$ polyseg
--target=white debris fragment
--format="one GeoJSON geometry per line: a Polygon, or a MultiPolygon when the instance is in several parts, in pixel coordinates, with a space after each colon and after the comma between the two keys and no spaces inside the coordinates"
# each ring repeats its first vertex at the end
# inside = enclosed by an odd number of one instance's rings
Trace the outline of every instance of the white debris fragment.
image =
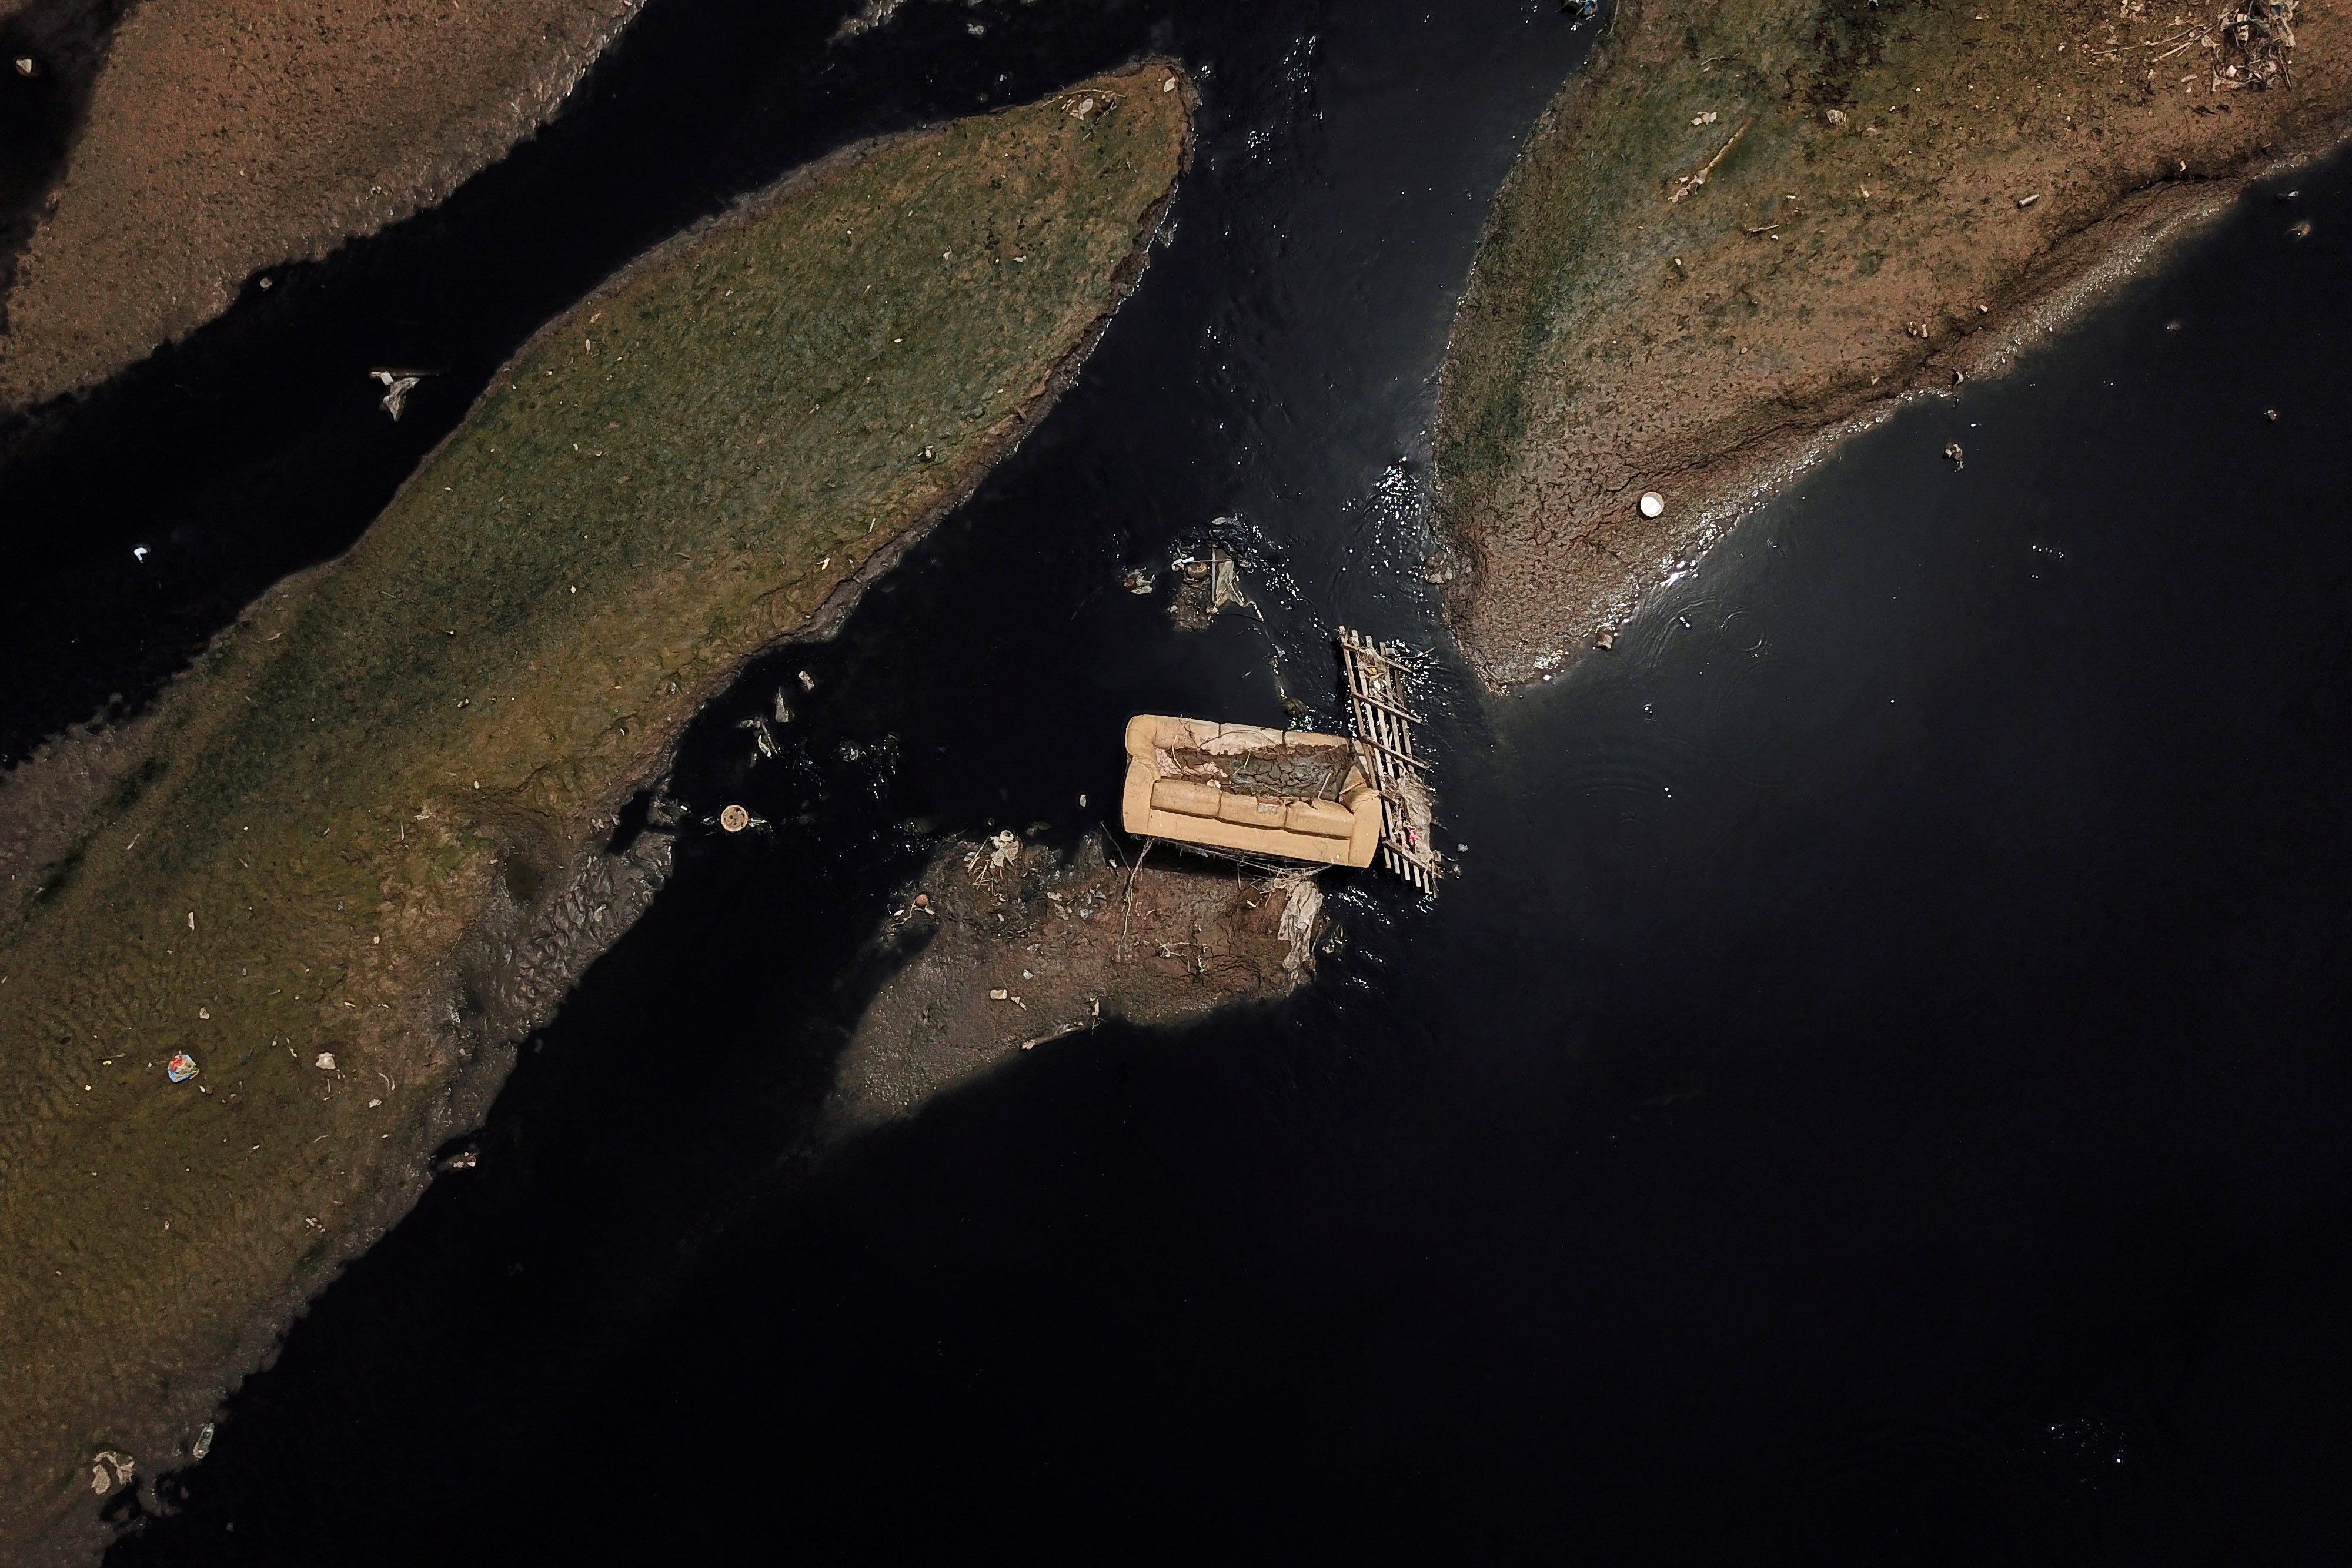
{"type": "Polygon", "coordinates": [[[376,369],[367,372],[387,388],[380,402],[394,421],[398,421],[404,412],[405,397],[422,380],[422,373],[396,370],[376,369]]]}

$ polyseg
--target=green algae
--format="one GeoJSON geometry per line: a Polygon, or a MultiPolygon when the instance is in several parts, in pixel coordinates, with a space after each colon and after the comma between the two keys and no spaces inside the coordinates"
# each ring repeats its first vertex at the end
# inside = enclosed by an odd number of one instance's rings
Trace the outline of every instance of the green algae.
{"type": "Polygon", "coordinates": [[[759,650],[822,624],[921,528],[964,495],[1050,401],[1136,277],[1189,153],[1191,90],[1156,64],[1079,86],[1045,101],[846,152],[646,258],[535,337],[345,559],[273,590],[161,702],[148,747],[0,941],[0,1249],[12,1262],[0,1290],[0,1539],[22,1538],[63,1507],[90,1443],[166,1445],[272,1318],[414,1197],[420,1148],[449,1127],[451,1093],[496,1061],[499,1027],[459,954],[494,905],[544,905],[583,862],[629,790],[662,772],[672,740],[697,706],[759,650]],[[193,1052],[201,1075],[175,1088],[163,1075],[173,1051],[193,1052]]]}

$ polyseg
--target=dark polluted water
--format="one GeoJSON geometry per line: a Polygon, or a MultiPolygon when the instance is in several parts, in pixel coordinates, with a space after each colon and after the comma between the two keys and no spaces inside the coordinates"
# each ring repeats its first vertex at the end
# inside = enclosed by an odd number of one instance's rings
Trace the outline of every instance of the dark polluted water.
{"type": "Polygon", "coordinates": [[[2000,382],[1906,410],[1756,517],[1603,655],[1541,691],[1488,705],[1441,664],[1428,693],[1459,877],[1425,910],[1366,877],[1338,897],[1346,941],[1300,997],[1171,1032],[1109,1028],[1055,1045],[822,1160],[805,1152],[832,1060],[880,974],[866,941],[934,831],[1020,825],[1066,841],[1113,798],[1118,721],[1142,708],[1272,720],[1289,692],[1330,717],[1329,626],[1433,636],[1419,577],[1432,376],[1485,200],[1582,40],[1547,7],[1334,6],[1184,16],[1161,40],[1206,73],[1203,144],[1172,238],[1069,399],[833,642],[757,667],[688,736],[676,789],[701,809],[739,799],[780,826],[772,841],[688,836],[676,882],[523,1054],[467,1172],[444,1177],[229,1402],[211,1457],[164,1483],[173,1508],[117,1544],[120,1563],[396,1562],[453,1552],[594,1561],[1267,1560],[2337,1561],[2345,1554],[2352,1223],[2341,785],[2347,757],[2346,261],[2352,177],[2342,162],[2248,198],[2221,228],[2000,382]],[[1265,614],[1188,637],[1117,576],[1213,534],[1244,552],[1265,614]],[[735,722],[809,671],[789,756],[752,768],[735,722]]]}

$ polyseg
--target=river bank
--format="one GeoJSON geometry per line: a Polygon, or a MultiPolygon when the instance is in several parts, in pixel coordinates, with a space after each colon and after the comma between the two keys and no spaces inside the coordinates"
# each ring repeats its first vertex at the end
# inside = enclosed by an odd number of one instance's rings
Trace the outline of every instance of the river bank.
{"type": "Polygon", "coordinates": [[[613,841],[623,801],[665,772],[670,745],[700,704],[762,647],[831,632],[868,585],[1017,443],[1067,382],[1142,271],[1190,153],[1193,95],[1179,70],[1154,62],[1025,107],[849,149],[641,260],[534,338],[348,556],[274,590],[171,689],[100,789],[53,756],[47,774],[97,804],[73,844],[35,872],[39,893],[0,943],[13,1076],[0,1094],[0,1150],[13,1176],[0,1231],[19,1266],[5,1289],[8,1455],[0,1538],[85,1550],[92,1451],[167,1459],[319,1282],[413,1202],[436,1144],[475,1116],[509,1061],[501,1048],[546,1018],[579,970],[626,927],[667,866],[663,834],[613,841]],[[194,1080],[172,1085],[163,1069],[175,1051],[194,1058],[194,1080]]]}
{"type": "MultiPolygon", "coordinates": [[[[0,413],[36,404],[92,384],[220,314],[256,273],[310,258],[434,205],[549,119],[636,11],[639,0],[537,0],[521,5],[461,6],[425,0],[293,5],[283,0],[153,0],[129,9],[105,44],[64,174],[43,198],[0,307],[0,413]]],[[[70,62],[29,56],[34,77],[44,79],[70,62]]]]}
{"type": "Polygon", "coordinates": [[[1828,6],[1752,0],[1711,8],[1666,0],[1629,0],[1591,69],[1565,89],[1531,137],[1492,214],[1447,352],[1436,436],[1438,559],[1448,616],[1481,679],[1497,690],[1549,676],[1620,626],[1655,588],[1687,569],[1748,508],[1852,430],[1882,419],[1902,396],[1999,371],[2027,342],[2231,201],[2252,177],[2340,141],[2352,103],[2342,3],[2305,4],[2294,15],[2291,70],[2267,87],[2247,86],[2258,64],[2220,15],[2126,5],[1828,6]],[[1665,502],[1654,518],[1636,505],[1646,491],[1665,502]]]}
{"type": "Polygon", "coordinates": [[[820,1135],[835,1144],[918,1109],[936,1095],[1026,1052],[1118,1019],[1138,1025],[1171,1025],[1200,1018],[1230,1002],[1280,998],[1308,978],[1326,925],[1320,887],[1307,870],[1269,877],[1160,845],[1109,849],[1107,831],[1095,830],[1066,854],[1024,841],[1009,830],[980,842],[950,842],[935,855],[919,883],[896,901],[878,942],[903,960],[864,1012],[840,1061],[820,1135]]]}

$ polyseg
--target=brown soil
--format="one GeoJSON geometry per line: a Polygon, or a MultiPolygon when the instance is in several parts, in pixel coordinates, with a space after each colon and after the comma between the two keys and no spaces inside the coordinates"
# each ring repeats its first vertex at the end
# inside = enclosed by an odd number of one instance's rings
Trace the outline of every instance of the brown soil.
{"type": "MultiPolygon", "coordinates": [[[[1285,995],[1307,977],[1322,919],[1311,916],[1295,946],[1280,927],[1302,875],[1274,879],[1159,845],[1137,867],[1106,857],[1103,838],[1090,835],[1067,857],[1004,834],[992,844],[950,843],[936,856],[917,885],[898,900],[883,940],[914,954],[871,1003],[842,1060],[823,1134],[835,1139],[913,1111],[935,1094],[1026,1051],[1080,1035],[1106,1017],[1160,1025],[1196,1018],[1228,1003],[1285,995]]],[[[1320,904],[1314,890],[1301,914],[1320,904]]]]}
{"type": "Polygon", "coordinates": [[[499,5],[426,0],[146,0],[122,20],[97,81],[79,142],[18,261],[0,337],[0,410],[31,404],[93,383],[223,311],[245,277],[271,266],[314,256],[434,204],[547,119],[634,11],[638,0],[513,0],[499,5]]]}
{"type": "Polygon", "coordinates": [[[2251,173],[2339,141],[2352,109],[2352,3],[2304,0],[2291,86],[2232,90],[2220,72],[2233,57],[2200,42],[2220,14],[2149,0],[1982,0],[1958,7],[1860,0],[1626,0],[1607,45],[1540,122],[1497,202],[1449,346],[1437,431],[1438,515],[1445,547],[1433,564],[1454,626],[1482,678],[1501,690],[1561,668],[1695,561],[1738,517],[1849,430],[1885,416],[1898,397],[1999,370],[2015,350],[2236,194],[2251,173]],[[1643,519],[1635,503],[1649,489],[1666,497],[1662,517],[1643,519]]]}

